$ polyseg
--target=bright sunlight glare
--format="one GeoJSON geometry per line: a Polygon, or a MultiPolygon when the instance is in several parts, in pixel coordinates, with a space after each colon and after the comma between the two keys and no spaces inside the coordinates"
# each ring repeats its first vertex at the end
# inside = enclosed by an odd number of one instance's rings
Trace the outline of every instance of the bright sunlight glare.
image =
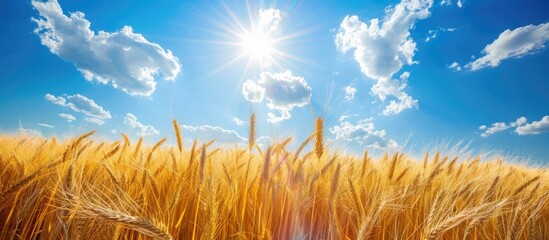
{"type": "Polygon", "coordinates": [[[273,42],[271,38],[266,34],[261,31],[253,31],[249,33],[243,34],[242,39],[242,45],[244,53],[252,58],[259,59],[257,60],[267,59],[271,58],[274,51],[273,42]]]}

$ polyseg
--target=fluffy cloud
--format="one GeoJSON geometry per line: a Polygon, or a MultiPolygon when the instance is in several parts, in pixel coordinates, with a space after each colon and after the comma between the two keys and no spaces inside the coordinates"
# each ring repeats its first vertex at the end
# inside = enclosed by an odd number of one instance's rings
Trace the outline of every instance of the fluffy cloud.
{"type": "Polygon", "coordinates": [[[156,43],[151,43],[141,35],[133,32],[131,26],[124,26],[120,31],[111,33],[103,31],[95,32],[89,28],[91,24],[85,17],[84,13],[76,11],[68,16],[64,14],[57,0],[50,0],[46,2],[33,1],[32,4],[42,18],[31,18],[38,25],[34,31],[39,37],[43,45],[49,48],[50,52],[69,62],[73,63],[88,81],[94,81],[104,84],[109,84],[131,95],[149,96],[155,91],[157,80],[160,74],[165,80],[174,80],[180,71],[180,66],[178,60],[169,50],[165,50],[156,43]]]}
{"type": "Polygon", "coordinates": [[[534,54],[545,47],[545,42],[549,41],[549,23],[543,23],[545,24],[533,25],[529,25],[511,30],[508,29],[501,33],[498,38],[484,48],[482,52],[485,55],[467,64],[467,68],[474,71],[488,67],[495,67],[499,66],[502,60],[513,58],[519,58],[530,54],[534,54]]]}
{"type": "MultiPolygon", "coordinates": [[[[54,104],[69,108],[76,112],[80,112],[88,117],[85,121],[93,122],[100,125],[106,120],[111,118],[110,112],[106,111],[92,100],[86,97],[79,94],[66,96],[55,96],[49,93],[45,95],[45,99],[53,103],[54,104]],[[91,121],[87,119],[96,119],[91,121]],[[101,124],[97,123],[101,122],[101,124]]],[[[70,122],[76,119],[72,115],[63,113],[58,115],[66,119],[70,122]]]]}
{"type": "Polygon", "coordinates": [[[482,130],[485,132],[481,133],[481,137],[485,138],[495,133],[500,132],[506,130],[510,128],[516,128],[522,126],[527,123],[527,119],[524,117],[519,117],[515,122],[511,122],[508,124],[504,122],[496,122],[494,123],[489,127],[485,125],[481,125],[478,130],[482,130]]]}
{"type": "Polygon", "coordinates": [[[159,135],[159,131],[154,128],[153,126],[149,125],[145,125],[139,122],[137,118],[134,114],[128,112],[124,119],[124,125],[136,131],[136,135],[143,137],[145,136],[154,135],[159,135]]]}
{"type": "Polygon", "coordinates": [[[481,130],[485,130],[482,134],[481,132],[481,136],[485,138],[495,133],[503,131],[511,127],[504,122],[495,122],[497,123],[493,123],[490,127],[487,127],[484,125],[478,128],[481,130]]]}
{"type": "MultiPolygon", "coordinates": [[[[181,125],[181,129],[186,136],[191,139],[196,139],[202,142],[208,142],[215,139],[215,145],[224,145],[233,146],[236,144],[243,146],[248,144],[248,139],[240,135],[237,131],[223,128],[218,126],[203,125],[195,126],[185,125],[181,125]]],[[[259,146],[267,146],[272,143],[272,139],[267,136],[258,136],[255,141],[259,146]]]]}
{"type": "Polygon", "coordinates": [[[404,72],[400,77],[400,81],[388,78],[379,79],[376,84],[372,87],[372,92],[376,94],[384,102],[389,95],[396,99],[392,99],[383,111],[383,115],[388,115],[400,113],[403,110],[415,107],[416,109],[418,106],[418,101],[404,92],[405,87],[406,89],[408,79],[411,73],[408,72],[404,72]]]}
{"type": "Polygon", "coordinates": [[[60,117],[65,119],[66,120],[68,121],[66,122],[72,122],[76,120],[76,119],[73,115],[65,113],[60,113],[59,115],[60,117]]]}
{"type": "Polygon", "coordinates": [[[410,30],[418,20],[424,19],[430,16],[430,10],[433,0],[402,0],[398,5],[388,8],[383,19],[374,18],[365,23],[356,16],[346,16],[342,22],[335,38],[335,43],[338,50],[343,53],[353,50],[354,58],[358,63],[363,74],[377,82],[372,89],[372,93],[376,95],[383,101],[388,95],[394,98],[383,112],[386,115],[398,113],[402,110],[418,106],[417,101],[404,92],[406,81],[410,74],[406,72],[400,81],[392,78],[404,65],[410,65],[416,63],[413,59],[416,51],[416,44],[410,35],[410,30]]]}
{"type": "Polygon", "coordinates": [[[517,127],[515,131],[518,135],[541,134],[539,133],[549,132],[549,116],[544,116],[540,121],[536,121],[517,127]]]}
{"type": "Polygon", "coordinates": [[[260,74],[260,78],[256,81],[248,80],[244,83],[242,90],[245,99],[251,102],[261,103],[266,98],[268,109],[279,111],[279,116],[272,112],[268,112],[268,122],[276,123],[291,118],[291,110],[295,107],[301,107],[309,103],[312,93],[312,91],[303,77],[293,75],[291,71],[287,70],[285,72],[277,73],[264,72],[260,74]]]}
{"type": "Polygon", "coordinates": [[[236,125],[241,126],[247,124],[248,124],[248,122],[237,117],[233,117],[232,120],[236,125]]]}
{"type": "Polygon", "coordinates": [[[354,98],[357,91],[358,90],[354,87],[350,85],[343,88],[345,95],[344,99],[348,101],[352,101],[354,98]]]}
{"type": "Polygon", "coordinates": [[[201,141],[205,142],[213,140],[216,140],[216,143],[227,144],[236,144],[234,143],[243,144],[249,140],[239,135],[235,130],[227,130],[223,128],[216,126],[205,125],[197,126],[182,125],[181,127],[184,132],[188,132],[192,137],[201,141]]]}
{"type": "MultiPolygon", "coordinates": [[[[454,3],[452,0],[442,0],[440,3],[440,5],[447,6],[453,5],[454,3]]],[[[462,8],[463,6],[463,2],[465,2],[461,0],[457,0],[455,3],[459,8],[462,8]]]]}
{"type": "Polygon", "coordinates": [[[459,63],[455,62],[451,63],[453,64],[448,65],[448,68],[453,69],[455,71],[461,71],[462,69],[462,68],[459,63]]]}
{"type": "Polygon", "coordinates": [[[244,82],[242,89],[242,91],[244,98],[248,101],[258,103],[262,102],[264,98],[265,94],[265,88],[264,88],[255,82],[249,79],[244,82]]]}
{"type": "Polygon", "coordinates": [[[266,34],[270,34],[279,30],[279,26],[282,20],[282,15],[280,10],[278,9],[274,9],[270,8],[272,9],[265,9],[267,10],[260,9],[259,12],[259,20],[257,26],[260,31],[266,34]]]}
{"type": "Polygon", "coordinates": [[[394,150],[399,147],[397,142],[391,139],[387,139],[385,130],[375,130],[374,123],[372,122],[372,118],[360,120],[353,124],[346,120],[348,118],[340,118],[339,124],[328,129],[336,138],[336,140],[344,140],[342,141],[357,143],[363,146],[374,149],[385,150],[394,150]]]}

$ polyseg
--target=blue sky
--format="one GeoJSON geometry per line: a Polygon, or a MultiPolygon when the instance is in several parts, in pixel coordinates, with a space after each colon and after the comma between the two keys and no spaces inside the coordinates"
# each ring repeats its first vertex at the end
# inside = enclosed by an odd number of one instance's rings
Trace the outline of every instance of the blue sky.
{"type": "Polygon", "coordinates": [[[195,137],[203,141],[216,138],[219,143],[246,142],[248,129],[247,118],[254,111],[258,117],[260,140],[263,144],[293,135],[298,143],[313,131],[315,117],[325,117],[326,132],[331,144],[351,152],[395,150],[420,151],[436,144],[466,142],[479,151],[496,149],[508,154],[532,157],[537,161],[549,160],[549,53],[545,46],[549,40],[549,4],[545,1],[402,0],[398,1],[225,1],[103,1],[31,1],[5,0],[0,3],[0,119],[0,131],[7,133],[23,133],[62,137],[96,129],[100,137],[117,140],[121,131],[136,139],[143,135],[150,143],[164,136],[172,137],[171,118],[181,122],[187,143],[195,137]]]}

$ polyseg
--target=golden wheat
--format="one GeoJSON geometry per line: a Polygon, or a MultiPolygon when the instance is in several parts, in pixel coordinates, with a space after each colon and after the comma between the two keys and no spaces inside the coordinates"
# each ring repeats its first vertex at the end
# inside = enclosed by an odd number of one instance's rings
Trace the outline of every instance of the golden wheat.
{"type": "MultiPolygon", "coordinates": [[[[183,149],[181,133],[176,121],[172,121],[176,137],[172,148],[163,137],[153,146],[147,146],[142,138],[132,144],[128,136],[121,135],[123,143],[91,140],[93,132],[66,141],[48,140],[19,136],[0,135],[0,239],[272,239],[543,239],[549,237],[549,170],[513,164],[504,161],[462,156],[447,156],[439,152],[419,160],[403,153],[387,154],[377,159],[366,151],[361,158],[340,154],[331,154],[324,141],[323,120],[318,118],[313,132],[294,152],[290,150],[291,137],[273,146],[259,146],[253,139],[246,145],[207,151],[214,141],[199,145],[196,139],[189,151],[183,149]]],[[[255,139],[255,117],[252,113],[250,131],[255,139]]]]}

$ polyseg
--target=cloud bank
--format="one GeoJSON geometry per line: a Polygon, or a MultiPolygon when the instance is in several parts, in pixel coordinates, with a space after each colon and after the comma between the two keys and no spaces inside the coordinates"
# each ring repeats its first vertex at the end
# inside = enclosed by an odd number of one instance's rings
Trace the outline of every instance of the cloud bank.
{"type": "Polygon", "coordinates": [[[182,125],[181,127],[184,133],[188,133],[196,139],[205,142],[213,140],[216,140],[216,143],[222,143],[229,144],[240,143],[242,144],[247,142],[248,140],[240,135],[234,130],[227,130],[223,128],[216,126],[204,125],[198,126],[182,125]]]}
{"type": "Polygon", "coordinates": [[[485,125],[480,126],[478,130],[482,130],[481,137],[485,138],[491,135],[508,129],[515,128],[514,132],[520,135],[532,135],[544,133],[549,131],[549,116],[544,116],[541,120],[528,123],[527,117],[519,117],[516,121],[508,123],[502,122],[495,122],[489,127],[485,125]]]}
{"type": "Polygon", "coordinates": [[[280,10],[278,9],[270,8],[272,9],[260,9],[259,12],[259,19],[257,24],[258,30],[265,34],[269,34],[277,32],[279,29],[280,24],[282,21],[282,15],[280,10]]]}
{"type": "Polygon", "coordinates": [[[529,25],[517,28],[512,30],[508,29],[503,32],[491,43],[486,46],[482,51],[483,56],[467,64],[466,67],[471,70],[474,71],[489,67],[496,67],[500,65],[502,61],[506,59],[519,58],[536,53],[545,48],[545,44],[549,39],[549,23],[543,23],[545,24],[533,25],[529,25]]]}
{"type": "Polygon", "coordinates": [[[242,93],[245,99],[250,102],[259,103],[266,99],[268,108],[279,112],[278,116],[272,112],[268,113],[268,122],[277,123],[291,118],[291,110],[295,107],[301,107],[309,103],[312,95],[312,90],[303,77],[293,75],[291,71],[287,70],[284,72],[276,73],[264,72],[260,74],[260,78],[256,81],[252,80],[248,80],[243,84],[242,93]]]}
{"type": "Polygon", "coordinates": [[[368,148],[379,150],[395,150],[399,148],[399,146],[397,142],[391,139],[387,139],[385,130],[376,130],[371,118],[367,119],[362,119],[353,124],[346,119],[349,117],[343,117],[343,115],[340,119],[339,124],[328,129],[336,138],[336,140],[342,140],[346,142],[353,143],[357,143],[368,148]]]}
{"type": "Polygon", "coordinates": [[[133,114],[128,112],[124,119],[124,125],[130,128],[135,131],[136,135],[142,137],[154,135],[158,135],[160,134],[158,130],[156,130],[153,126],[149,125],[142,124],[142,123],[138,121],[137,117],[133,114]]]}
{"type": "Polygon", "coordinates": [[[371,79],[376,80],[376,84],[372,87],[372,93],[384,102],[388,95],[393,99],[383,112],[384,115],[396,114],[406,109],[418,107],[418,101],[407,94],[404,90],[410,73],[406,72],[402,74],[400,80],[393,79],[393,75],[400,71],[403,66],[418,63],[413,60],[416,50],[416,44],[410,35],[410,31],[413,27],[416,21],[430,17],[430,10],[433,0],[403,0],[395,6],[387,8],[385,16],[381,19],[375,18],[365,22],[361,21],[357,15],[347,16],[342,21],[334,42],[338,50],[343,53],[352,51],[355,60],[359,65],[362,73],[371,79]]]}
{"type": "Polygon", "coordinates": [[[41,17],[32,19],[38,26],[33,32],[38,35],[42,44],[48,48],[50,52],[69,62],[73,63],[88,81],[93,81],[103,84],[108,84],[131,95],[149,96],[155,91],[157,82],[161,75],[166,80],[174,80],[182,68],[177,59],[170,50],[164,50],[160,45],[150,42],[140,34],[134,33],[132,27],[126,26],[116,32],[110,32],[102,31],[96,32],[90,29],[91,24],[85,17],[84,13],[76,11],[68,16],[64,14],[57,0],[51,0],[44,2],[32,0],[32,4],[41,17]]]}
{"type": "MultiPolygon", "coordinates": [[[[102,125],[106,119],[112,119],[110,112],[105,110],[100,106],[93,100],[79,94],[66,96],[55,96],[49,93],[45,95],[45,99],[50,102],[57,105],[64,107],[83,114],[87,117],[85,120],[94,123],[98,125],[102,125]]],[[[66,119],[70,122],[74,121],[75,119],[72,115],[63,113],[58,115],[66,119]]]]}
{"type": "Polygon", "coordinates": [[[541,120],[530,123],[517,127],[515,131],[518,135],[524,135],[539,134],[547,132],[549,132],[549,116],[544,116],[541,120]]]}

